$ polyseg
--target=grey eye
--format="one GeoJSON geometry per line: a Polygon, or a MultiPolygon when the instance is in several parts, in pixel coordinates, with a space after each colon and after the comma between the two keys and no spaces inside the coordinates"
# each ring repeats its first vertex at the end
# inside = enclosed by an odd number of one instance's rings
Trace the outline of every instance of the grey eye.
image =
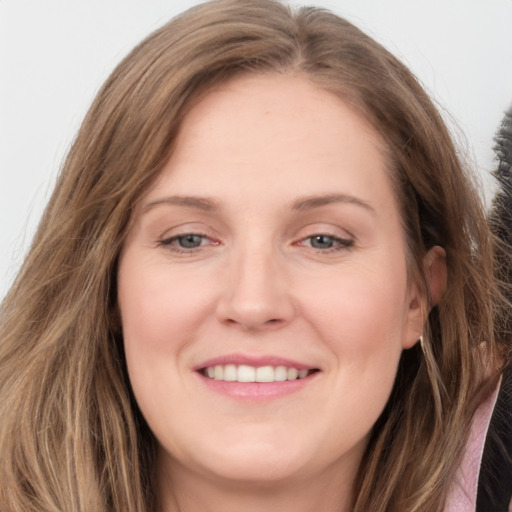
{"type": "Polygon", "coordinates": [[[320,249],[327,249],[332,248],[336,241],[334,237],[326,235],[318,235],[310,237],[311,248],[320,249]]]}
{"type": "Polygon", "coordinates": [[[198,247],[202,244],[204,237],[200,235],[190,234],[188,235],[180,236],[175,239],[177,243],[180,247],[189,249],[198,247]]]}

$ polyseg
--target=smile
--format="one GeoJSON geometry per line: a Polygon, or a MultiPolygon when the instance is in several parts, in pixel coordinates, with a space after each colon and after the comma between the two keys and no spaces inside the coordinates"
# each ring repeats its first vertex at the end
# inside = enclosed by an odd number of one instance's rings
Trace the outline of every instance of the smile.
{"type": "Polygon", "coordinates": [[[200,370],[200,373],[204,376],[217,381],[250,383],[254,382],[261,383],[266,383],[292,381],[304,378],[318,370],[312,369],[300,369],[292,367],[287,367],[283,365],[273,366],[269,365],[256,367],[244,364],[237,365],[235,364],[227,364],[225,365],[219,365],[209,366],[200,370]]]}

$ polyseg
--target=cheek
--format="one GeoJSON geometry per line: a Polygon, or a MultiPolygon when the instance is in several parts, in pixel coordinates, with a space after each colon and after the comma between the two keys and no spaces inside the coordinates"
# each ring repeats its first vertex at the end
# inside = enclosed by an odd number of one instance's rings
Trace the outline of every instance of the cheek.
{"type": "Polygon", "coordinates": [[[333,357],[329,359],[325,376],[328,381],[329,394],[318,417],[324,418],[322,437],[326,440],[322,449],[326,457],[344,450],[347,446],[358,442],[369,433],[387,403],[395,380],[398,364],[402,350],[401,339],[404,324],[405,280],[399,278],[394,281],[381,279],[375,272],[347,273],[342,279],[330,281],[327,293],[310,293],[307,302],[303,301],[303,311],[310,325],[314,325],[318,338],[333,357]]]}
{"type": "Polygon", "coordinates": [[[184,350],[193,339],[197,324],[204,315],[206,304],[204,294],[197,293],[197,284],[190,277],[186,280],[177,273],[171,272],[168,265],[156,264],[132,257],[132,254],[127,254],[120,264],[118,279],[118,296],[122,327],[125,354],[130,381],[137,401],[147,421],[155,432],[164,432],[170,426],[166,415],[162,413],[163,404],[172,404],[176,407],[181,403],[178,390],[182,389],[183,367],[182,363],[184,350]]]}
{"type": "Polygon", "coordinates": [[[143,350],[147,356],[169,352],[174,352],[182,345],[188,342],[198,322],[204,317],[211,302],[208,290],[204,288],[197,288],[202,285],[191,276],[184,279],[178,272],[173,272],[165,265],[150,265],[138,269],[128,259],[120,266],[119,279],[119,301],[126,351],[143,350]]]}
{"type": "Polygon", "coordinates": [[[380,414],[390,394],[396,375],[398,364],[402,351],[402,344],[406,323],[406,272],[400,273],[396,273],[383,278],[382,274],[370,271],[348,273],[337,282],[331,281],[328,293],[310,295],[307,305],[304,309],[329,351],[333,354],[332,367],[332,379],[333,400],[346,406],[345,410],[361,412],[361,425],[353,418],[360,428],[364,425],[369,428],[380,414]],[[365,404],[364,410],[359,406],[365,404]]]}
{"type": "Polygon", "coordinates": [[[304,308],[304,312],[323,334],[323,338],[329,341],[332,346],[356,355],[367,356],[387,350],[394,345],[400,348],[405,325],[407,308],[406,303],[406,279],[399,276],[393,276],[385,278],[370,271],[358,273],[348,272],[337,280],[332,280],[322,293],[309,294],[307,304],[304,308]]]}

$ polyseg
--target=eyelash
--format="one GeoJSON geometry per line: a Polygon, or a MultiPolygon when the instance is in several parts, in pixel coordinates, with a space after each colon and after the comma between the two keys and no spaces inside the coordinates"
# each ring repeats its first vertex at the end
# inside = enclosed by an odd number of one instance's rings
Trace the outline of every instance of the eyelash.
{"type": "Polygon", "coordinates": [[[340,251],[350,249],[354,244],[354,240],[350,239],[343,238],[328,234],[324,233],[319,233],[317,234],[311,235],[299,241],[298,244],[302,244],[308,240],[312,241],[312,240],[320,238],[325,238],[330,240],[335,245],[330,247],[324,248],[317,248],[309,245],[310,248],[315,251],[322,254],[340,251]]]}
{"type": "MultiPolygon", "coordinates": [[[[209,237],[201,233],[183,233],[159,241],[159,245],[169,249],[178,254],[190,254],[200,249],[204,244],[203,242],[209,239],[209,237]],[[201,238],[200,245],[193,247],[183,247],[172,244],[174,243],[189,237],[197,237],[201,238]]],[[[303,238],[294,245],[303,245],[307,240],[312,241],[321,238],[328,239],[334,246],[321,248],[313,247],[311,243],[309,247],[316,252],[324,254],[349,249],[354,246],[354,240],[350,239],[347,239],[323,233],[319,233],[303,238]]],[[[218,245],[219,242],[212,241],[212,245],[218,245]]]]}
{"type": "MultiPolygon", "coordinates": [[[[205,244],[202,243],[210,237],[201,233],[184,233],[182,234],[176,235],[159,241],[159,245],[179,254],[189,254],[198,250],[205,244]],[[199,237],[202,239],[200,245],[193,247],[181,247],[177,245],[173,245],[172,243],[189,237],[199,237]]],[[[212,241],[214,246],[219,243],[212,241]]]]}

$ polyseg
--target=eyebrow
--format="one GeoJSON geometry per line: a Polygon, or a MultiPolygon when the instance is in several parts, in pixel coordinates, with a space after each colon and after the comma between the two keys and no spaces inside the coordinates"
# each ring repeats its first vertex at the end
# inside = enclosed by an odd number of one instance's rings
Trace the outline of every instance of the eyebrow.
{"type": "Polygon", "coordinates": [[[317,208],[335,203],[352,204],[363,208],[374,214],[376,213],[375,209],[369,204],[363,200],[354,196],[347,194],[328,194],[324,195],[315,195],[296,199],[292,204],[292,209],[298,211],[302,211],[317,208]]]}
{"type": "Polygon", "coordinates": [[[152,201],[143,206],[142,212],[145,213],[155,207],[161,205],[172,205],[183,206],[197,209],[208,212],[212,212],[218,209],[218,205],[216,201],[208,198],[193,196],[183,196],[177,195],[175,196],[169,196],[152,201]]]}
{"type": "MultiPolygon", "coordinates": [[[[348,194],[327,194],[323,195],[315,195],[298,198],[292,202],[292,210],[299,211],[304,211],[336,203],[351,204],[361,207],[374,214],[376,213],[374,208],[369,204],[363,200],[348,194]]],[[[219,206],[218,202],[212,199],[204,197],[175,195],[161,198],[150,202],[143,207],[142,212],[143,214],[157,206],[164,205],[171,205],[183,206],[197,209],[208,212],[213,212],[218,210],[219,206]]]]}

